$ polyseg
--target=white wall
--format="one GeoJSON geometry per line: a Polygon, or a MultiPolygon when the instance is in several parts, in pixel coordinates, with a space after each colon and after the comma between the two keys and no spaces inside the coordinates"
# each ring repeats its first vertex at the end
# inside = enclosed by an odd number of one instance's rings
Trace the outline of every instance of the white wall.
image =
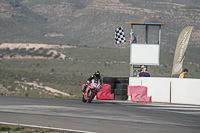
{"type": "Polygon", "coordinates": [[[188,79],[170,78],[150,77],[139,77],[141,78],[134,77],[130,77],[129,80],[129,86],[140,86],[140,85],[148,87],[148,96],[152,96],[152,102],[161,102],[172,103],[189,104],[193,104],[200,105],[200,79],[188,79]],[[171,95],[170,92],[170,81],[171,83],[171,95]]]}
{"type": "Polygon", "coordinates": [[[171,89],[172,87],[172,93],[171,91],[172,97],[172,103],[190,104],[195,104],[200,105],[200,79],[173,79],[171,86],[172,85],[171,89]]]}

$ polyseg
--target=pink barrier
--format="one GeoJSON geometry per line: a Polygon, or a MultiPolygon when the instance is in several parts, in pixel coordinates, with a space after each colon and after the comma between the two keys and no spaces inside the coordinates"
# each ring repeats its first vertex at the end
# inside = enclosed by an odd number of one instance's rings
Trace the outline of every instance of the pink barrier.
{"type": "Polygon", "coordinates": [[[102,84],[102,87],[99,92],[106,92],[110,93],[111,91],[111,85],[107,84],[102,84]]]}
{"type": "MultiPolygon", "coordinates": [[[[82,91],[83,89],[86,85],[87,84],[85,84],[82,85],[82,91]]],[[[83,95],[83,92],[82,93],[83,95]]]]}
{"type": "Polygon", "coordinates": [[[130,96],[131,96],[131,101],[134,102],[151,102],[151,95],[149,98],[147,95],[147,87],[143,86],[128,86],[128,88],[127,95],[130,96]]]}
{"type": "MultiPolygon", "coordinates": [[[[111,92],[111,85],[107,84],[102,84],[102,88],[100,90],[97,94],[96,98],[98,99],[96,100],[114,100],[114,94],[109,93],[111,92]]],[[[82,86],[82,91],[85,85],[86,86],[84,83],[82,86]]]]}
{"type": "Polygon", "coordinates": [[[111,94],[107,92],[98,92],[97,95],[97,99],[100,100],[114,100],[114,94],[111,94]]]}
{"type": "Polygon", "coordinates": [[[111,94],[111,85],[107,84],[102,84],[102,88],[100,90],[97,94],[97,99],[100,100],[114,100],[114,94],[111,94]]]}

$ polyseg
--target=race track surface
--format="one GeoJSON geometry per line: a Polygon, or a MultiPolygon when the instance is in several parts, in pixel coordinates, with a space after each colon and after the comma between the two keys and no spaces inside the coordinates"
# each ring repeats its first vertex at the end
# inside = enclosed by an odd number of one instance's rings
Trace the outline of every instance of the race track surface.
{"type": "Polygon", "coordinates": [[[174,133],[200,133],[200,106],[184,105],[180,105],[160,103],[133,103],[129,101],[109,101],[105,100],[97,101],[92,101],[92,103],[84,103],[80,100],[64,99],[34,98],[10,97],[0,96],[0,123],[5,123],[3,122],[12,123],[23,124],[40,126],[60,128],[69,130],[76,132],[85,132],[108,133],[174,133]]]}

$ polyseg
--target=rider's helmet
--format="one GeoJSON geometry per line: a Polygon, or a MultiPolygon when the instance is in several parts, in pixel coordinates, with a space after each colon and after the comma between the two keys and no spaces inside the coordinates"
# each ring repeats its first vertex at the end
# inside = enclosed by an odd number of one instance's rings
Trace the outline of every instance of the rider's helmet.
{"type": "Polygon", "coordinates": [[[95,71],[94,77],[95,76],[96,77],[100,77],[100,72],[99,71],[95,71]]]}

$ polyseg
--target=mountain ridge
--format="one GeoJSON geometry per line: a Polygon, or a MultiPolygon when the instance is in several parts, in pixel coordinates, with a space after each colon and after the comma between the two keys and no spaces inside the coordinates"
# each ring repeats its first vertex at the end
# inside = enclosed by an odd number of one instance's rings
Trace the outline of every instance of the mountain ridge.
{"type": "MultiPolygon", "coordinates": [[[[183,28],[190,25],[194,25],[194,30],[193,30],[190,42],[193,47],[199,47],[200,37],[199,38],[200,30],[199,20],[200,12],[200,2],[197,0],[173,0],[175,1],[167,0],[163,1],[155,0],[150,1],[146,0],[141,1],[137,0],[132,1],[130,0],[84,0],[80,1],[66,0],[53,1],[53,0],[46,1],[36,0],[33,1],[29,0],[2,0],[0,3],[1,7],[0,18],[1,23],[0,26],[2,36],[0,38],[1,39],[0,43],[8,42],[9,43],[38,43],[61,44],[69,44],[81,46],[85,45],[90,46],[117,47],[114,43],[114,29],[118,26],[123,26],[127,39],[129,38],[130,26],[125,24],[125,22],[161,22],[166,24],[162,28],[162,40],[161,44],[165,47],[175,47],[178,36],[183,28]]],[[[135,30],[140,39],[142,32],[144,32],[142,28],[141,29],[136,27],[135,30]]],[[[128,42],[123,45],[129,46],[128,42]]]]}

